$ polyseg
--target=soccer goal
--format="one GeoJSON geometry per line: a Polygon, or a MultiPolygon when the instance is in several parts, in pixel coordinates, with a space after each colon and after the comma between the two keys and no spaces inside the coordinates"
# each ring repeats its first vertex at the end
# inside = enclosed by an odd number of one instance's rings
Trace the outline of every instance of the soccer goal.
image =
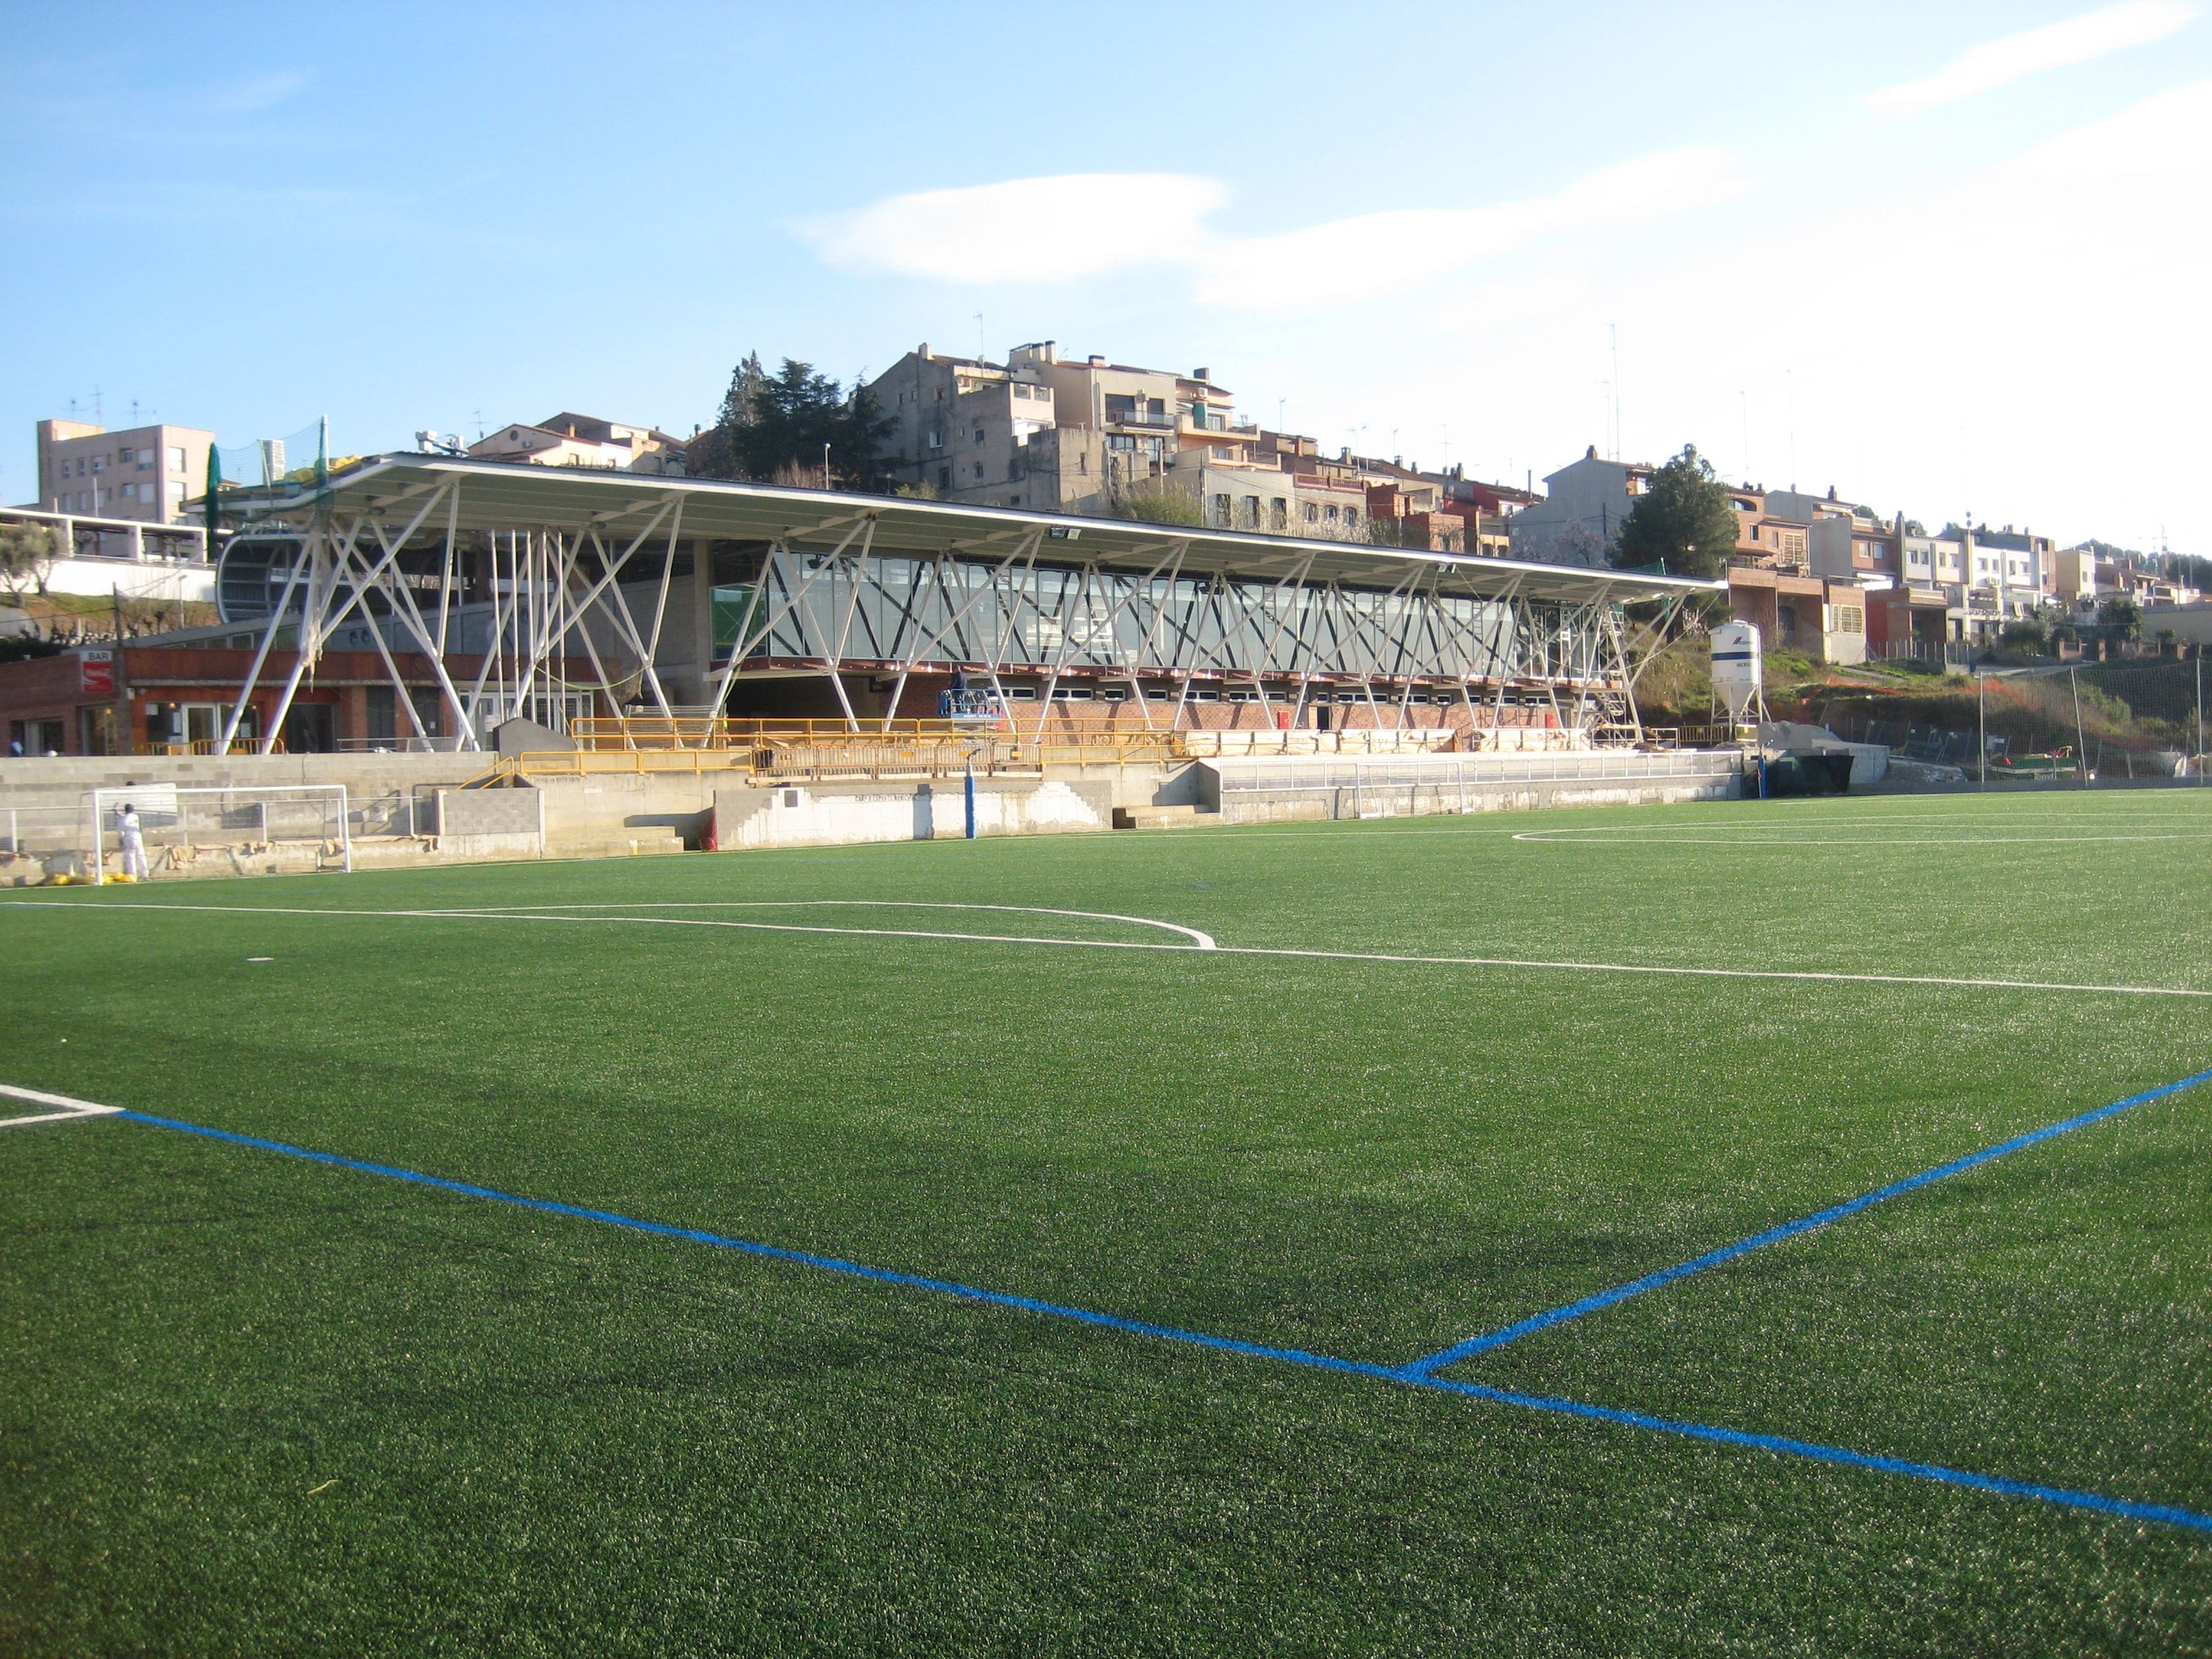
{"type": "Polygon", "coordinates": [[[198,874],[277,874],[353,869],[349,803],[346,787],[334,784],[268,787],[193,787],[157,785],[101,787],[89,794],[91,873],[102,881],[126,873],[125,812],[135,813],[148,876],[198,874]]]}

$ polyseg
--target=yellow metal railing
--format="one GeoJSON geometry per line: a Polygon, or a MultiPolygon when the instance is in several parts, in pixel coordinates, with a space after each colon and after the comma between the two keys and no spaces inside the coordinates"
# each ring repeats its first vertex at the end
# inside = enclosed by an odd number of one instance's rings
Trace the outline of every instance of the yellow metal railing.
{"type": "Polygon", "coordinates": [[[631,716],[624,717],[580,717],[569,721],[569,734],[581,749],[597,750],[741,748],[759,738],[873,738],[989,735],[989,728],[945,720],[912,720],[864,722],[857,731],[846,720],[691,716],[631,716]]]}
{"type": "Polygon", "coordinates": [[[756,780],[872,780],[884,778],[957,776],[972,769],[979,777],[1039,770],[1034,750],[1004,738],[948,739],[887,738],[876,741],[858,740],[841,731],[838,741],[791,739],[723,748],[592,750],[527,752],[501,763],[501,773],[534,777],[737,774],[756,780]]]}
{"type": "MultiPolygon", "coordinates": [[[[133,755],[147,757],[212,757],[225,754],[224,744],[218,738],[204,738],[183,742],[138,742],[133,748],[133,755]]],[[[259,754],[258,740],[241,738],[234,741],[228,752],[239,755],[259,754]]],[[[287,752],[280,738],[271,751],[279,754],[287,752]]]]}
{"type": "MultiPolygon", "coordinates": [[[[1043,732],[982,729],[947,721],[901,721],[890,731],[851,729],[844,721],[655,720],[574,721],[575,750],[531,752],[503,764],[503,771],[538,776],[741,773],[762,781],[941,777],[974,770],[980,775],[1040,773],[1048,768],[1106,768],[1217,757],[1400,753],[1459,750],[1467,734],[1449,727],[1182,731],[1048,726],[1043,732]]],[[[1528,749],[1577,748],[1579,732],[1516,730],[1528,749]]]]}

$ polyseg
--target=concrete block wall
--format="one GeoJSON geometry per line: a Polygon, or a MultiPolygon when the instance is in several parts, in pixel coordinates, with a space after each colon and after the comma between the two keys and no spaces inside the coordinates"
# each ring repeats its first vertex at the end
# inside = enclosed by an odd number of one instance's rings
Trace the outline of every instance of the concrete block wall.
{"type": "MultiPolygon", "coordinates": [[[[962,837],[965,830],[964,786],[956,780],[917,782],[793,785],[775,788],[722,788],[714,798],[714,844],[720,848],[824,845],[962,837]]],[[[1104,780],[1052,780],[1038,781],[993,781],[976,788],[976,817],[978,836],[1075,832],[1111,829],[1115,787],[1104,780]]]]}

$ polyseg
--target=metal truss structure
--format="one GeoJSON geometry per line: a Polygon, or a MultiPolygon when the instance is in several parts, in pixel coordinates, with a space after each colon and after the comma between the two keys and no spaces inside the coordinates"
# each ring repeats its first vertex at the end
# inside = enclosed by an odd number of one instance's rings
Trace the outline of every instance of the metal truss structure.
{"type": "Polygon", "coordinates": [[[723,667],[723,689],[746,670],[828,675],[854,728],[865,724],[843,687],[847,673],[896,677],[880,718],[892,720],[915,672],[981,674],[1005,706],[1008,678],[1039,679],[1039,722],[1064,679],[1121,683],[1146,725],[1176,726],[1194,687],[1208,681],[1247,686],[1271,723],[1278,704],[1300,718],[1317,690],[1356,689],[1377,721],[1393,704],[1401,722],[1417,689],[1449,688],[1476,720],[1528,692],[1542,696],[1563,727],[1636,722],[1619,605],[1603,596],[1573,601],[1525,595],[1519,575],[1462,562],[1407,561],[1387,588],[1316,575],[1315,551],[1255,559],[1238,571],[1187,572],[1192,542],[1165,537],[1141,551],[1150,563],[1040,562],[1048,545],[1042,528],[1017,537],[1000,556],[979,559],[973,547],[927,558],[875,554],[866,520],[823,551],[772,543],[747,597],[748,623],[723,667]]]}
{"type": "MultiPolygon", "coordinates": [[[[1240,686],[1268,720],[1352,694],[1383,725],[1444,691],[1474,724],[1500,723],[1506,708],[1542,704],[1559,727],[1636,726],[1622,605],[1677,605],[1717,584],[1404,549],[1160,526],[754,485],[399,455],[380,457],[309,492],[225,501],[243,531],[224,556],[225,619],[258,621],[262,635],[224,736],[234,738],[280,636],[291,633],[298,648],[260,742],[270,748],[304,678],[335,639],[367,637],[404,693],[396,649],[422,660],[464,747],[499,718],[581,691],[616,711],[720,713],[744,680],[821,677],[851,731],[888,730],[916,677],[970,676],[1010,708],[1013,681],[1036,701],[1040,726],[1064,686],[1116,683],[1145,726],[1175,726],[1198,687],[1240,686]],[[855,678],[884,701],[865,710],[854,700],[855,678]]],[[[401,696],[418,738],[430,739],[411,697],[401,696]]]]}

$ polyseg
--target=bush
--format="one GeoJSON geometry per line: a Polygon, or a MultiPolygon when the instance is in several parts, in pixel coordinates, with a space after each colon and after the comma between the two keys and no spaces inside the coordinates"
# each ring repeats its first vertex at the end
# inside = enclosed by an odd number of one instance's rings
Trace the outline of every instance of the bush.
{"type": "Polygon", "coordinates": [[[1200,501],[1194,496],[1153,489],[1130,491],[1115,497],[1110,507],[1114,518],[1181,527],[1206,527],[1206,520],[1200,501]]]}

